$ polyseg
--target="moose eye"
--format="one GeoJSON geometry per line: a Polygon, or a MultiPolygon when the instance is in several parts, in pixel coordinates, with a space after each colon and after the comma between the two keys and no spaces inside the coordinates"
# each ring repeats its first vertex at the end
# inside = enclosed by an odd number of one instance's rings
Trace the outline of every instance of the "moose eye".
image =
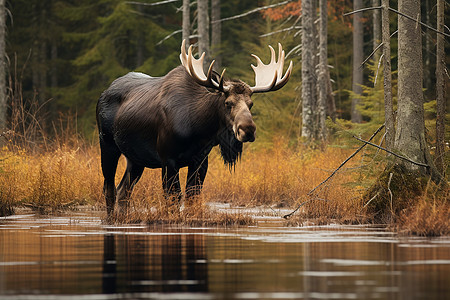
{"type": "Polygon", "coordinates": [[[229,110],[231,110],[233,106],[233,102],[229,101],[226,101],[225,103],[225,107],[229,110]]]}

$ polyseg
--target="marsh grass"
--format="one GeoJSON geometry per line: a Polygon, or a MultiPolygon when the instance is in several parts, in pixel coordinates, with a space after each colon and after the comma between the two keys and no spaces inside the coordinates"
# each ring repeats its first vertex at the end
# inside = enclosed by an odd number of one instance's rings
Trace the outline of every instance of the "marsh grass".
{"type": "MultiPolygon", "coordinates": [[[[119,223],[173,224],[195,226],[227,226],[256,224],[252,214],[224,212],[210,208],[206,203],[221,202],[244,208],[260,207],[271,208],[274,212],[278,208],[293,208],[299,204],[306,202],[301,208],[286,224],[293,225],[340,223],[370,223],[370,216],[364,208],[363,194],[365,190],[361,176],[353,171],[362,162],[356,159],[309,197],[307,193],[324,180],[353,150],[329,147],[322,151],[289,146],[286,140],[278,137],[269,148],[257,149],[257,142],[246,146],[241,160],[231,171],[223,162],[216,148],[209,156],[209,169],[201,196],[193,203],[184,203],[184,210],[170,210],[162,193],[161,170],[146,170],[134,190],[130,202],[130,210],[125,214],[116,214],[110,222],[119,223]]],[[[11,142],[4,145],[0,152],[0,211],[3,215],[13,213],[14,207],[27,206],[40,213],[51,213],[87,205],[95,209],[105,209],[102,192],[103,182],[100,165],[99,146],[67,135],[71,140],[61,138],[46,149],[27,149],[11,142]]],[[[419,195],[417,200],[411,201],[412,205],[398,215],[391,225],[392,229],[410,234],[427,235],[440,235],[449,234],[449,211],[448,194],[430,187],[424,195],[419,195]]],[[[126,166],[125,158],[120,159],[115,183],[120,181],[126,166]]],[[[187,170],[183,168],[180,172],[181,185],[185,185],[187,170]]]]}

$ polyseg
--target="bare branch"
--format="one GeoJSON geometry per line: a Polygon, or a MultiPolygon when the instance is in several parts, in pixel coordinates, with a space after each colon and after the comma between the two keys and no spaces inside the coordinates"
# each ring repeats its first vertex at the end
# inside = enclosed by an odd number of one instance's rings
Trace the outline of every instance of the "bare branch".
{"type": "Polygon", "coordinates": [[[158,42],[156,45],[160,45],[161,44],[168,39],[175,35],[179,33],[182,33],[182,29],[178,30],[177,30],[168,35],[158,42]]]}
{"type": "Polygon", "coordinates": [[[353,135],[354,138],[364,143],[372,146],[382,150],[395,156],[402,159],[414,164],[420,166],[424,167],[429,168],[429,165],[417,162],[414,161],[408,158],[395,153],[385,148],[372,143],[370,141],[366,141],[360,138],[353,135]]]}
{"type": "Polygon", "coordinates": [[[146,6],[155,6],[170,3],[177,2],[180,0],[166,0],[162,1],[153,3],[146,3],[142,2],[130,1],[125,2],[126,4],[130,4],[146,6]]]}
{"type": "MultiPolygon", "coordinates": [[[[443,35],[447,37],[450,37],[450,34],[444,33],[446,32],[439,31],[436,29],[414,18],[402,13],[395,9],[390,7],[388,7],[389,10],[396,13],[413,21],[418,23],[427,28],[435,32],[443,35]]],[[[377,7],[372,7],[364,8],[350,12],[343,14],[343,16],[347,16],[350,15],[357,13],[363,12],[376,9],[381,9],[384,7],[380,6],[375,6],[377,7]]]]}
{"type": "Polygon", "coordinates": [[[353,11],[346,13],[343,14],[343,16],[348,16],[356,13],[363,12],[371,10],[380,9],[382,9],[382,6],[375,6],[377,7],[372,7],[364,8],[353,11]]]}
{"type": "Polygon", "coordinates": [[[303,27],[299,26],[292,26],[290,27],[278,30],[268,33],[260,35],[260,37],[265,37],[270,36],[275,34],[284,32],[289,31],[296,29],[300,29],[303,27]]]}
{"type": "Polygon", "coordinates": [[[247,16],[253,13],[270,8],[274,8],[275,7],[284,5],[294,1],[295,0],[286,0],[286,1],[261,7],[259,7],[250,11],[237,15],[230,17],[229,17],[214,21],[211,22],[212,24],[236,19],[247,16]]]}
{"type": "MultiPolygon", "coordinates": [[[[336,168],[330,176],[329,176],[323,181],[309,192],[308,193],[307,195],[310,196],[315,192],[315,190],[324,184],[331,178],[351,159],[367,145],[367,143],[366,143],[361,146],[352,154],[345,160],[341,163],[341,165],[336,168]]],[[[293,215],[299,208],[305,204],[306,204],[306,202],[302,202],[296,209],[290,213],[282,217],[286,219],[293,215]]],[[[383,129],[385,125],[383,124],[375,131],[369,139],[370,142],[382,129],[383,129]]],[[[307,202],[310,201],[309,199],[307,202]]],[[[368,142],[368,143],[372,144],[369,142],[368,142]]]]}
{"type": "MultiPolygon", "coordinates": [[[[372,52],[366,59],[362,62],[360,67],[363,67],[366,62],[375,54],[378,49],[380,49],[383,44],[384,43],[380,43],[372,52]]],[[[389,36],[392,38],[392,36],[398,33],[398,30],[397,30],[389,36]]]]}
{"type": "Polygon", "coordinates": [[[450,34],[448,34],[444,32],[439,31],[432,27],[420,21],[419,20],[402,13],[397,10],[394,9],[390,7],[388,7],[389,10],[394,12],[413,21],[418,23],[427,28],[435,32],[443,35],[447,37],[450,37],[450,34]]]}

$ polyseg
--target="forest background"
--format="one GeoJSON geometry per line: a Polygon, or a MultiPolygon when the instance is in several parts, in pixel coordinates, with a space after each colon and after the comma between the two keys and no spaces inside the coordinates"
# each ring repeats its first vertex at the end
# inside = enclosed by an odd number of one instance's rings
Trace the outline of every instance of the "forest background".
{"type": "MultiPolygon", "coordinates": [[[[143,72],[152,76],[161,76],[180,64],[179,57],[182,34],[182,1],[66,0],[15,0],[6,2],[6,33],[8,122],[16,127],[10,129],[31,145],[42,139],[59,139],[62,128],[72,127],[74,133],[91,142],[96,143],[95,108],[98,97],[114,79],[131,71],[143,72]],[[36,124],[33,130],[28,130],[30,124],[36,124]]],[[[279,144],[279,137],[296,152],[305,141],[302,137],[302,111],[301,82],[302,78],[301,43],[301,1],[230,1],[211,1],[220,8],[220,39],[210,50],[212,58],[217,59],[221,67],[226,67],[228,76],[253,84],[254,75],[250,65],[253,61],[249,54],[254,53],[268,63],[269,53],[267,46],[281,42],[289,60],[294,61],[294,69],[289,83],[279,92],[252,96],[256,106],[252,110],[258,129],[257,140],[250,149],[269,149],[279,144]],[[285,2],[286,4],[262,10],[258,8],[285,2]],[[243,14],[240,18],[231,18],[243,14]]],[[[358,142],[340,133],[344,129],[368,137],[384,120],[382,72],[376,55],[363,66],[353,68],[354,44],[353,16],[343,16],[354,9],[354,0],[327,1],[328,15],[328,63],[335,108],[336,125],[329,124],[328,144],[343,148],[354,148],[358,142]],[[363,91],[357,108],[361,114],[361,119],[351,123],[355,106],[351,104],[356,92],[352,81],[358,69],[363,71],[363,91]]],[[[422,31],[423,51],[424,94],[428,140],[432,149],[435,140],[434,122],[436,115],[435,75],[436,61],[435,50],[436,34],[424,27],[422,31]]],[[[369,11],[361,14],[362,28],[359,41],[364,58],[369,57],[375,46],[374,15],[369,11]]],[[[436,1],[421,1],[421,20],[436,29],[436,1]]],[[[190,1],[190,42],[195,43],[198,37],[197,22],[199,18],[196,2],[190,1]]],[[[396,84],[397,56],[397,40],[394,34],[391,40],[391,56],[393,83],[396,84]]],[[[390,20],[391,34],[397,29],[397,16],[392,14],[390,20]]],[[[447,24],[450,17],[450,9],[447,3],[444,16],[447,24]]],[[[370,7],[375,1],[360,1],[363,7],[370,7]]],[[[447,72],[445,91],[449,95],[450,87],[447,72]]],[[[450,45],[446,39],[444,53],[450,53],[450,45]]],[[[397,1],[390,1],[390,7],[397,7],[397,1]]],[[[446,142],[450,134],[446,129],[446,142]]],[[[445,54],[446,65],[450,58],[445,54]]],[[[396,94],[394,87],[393,94],[395,102],[396,94]]],[[[320,11],[315,7],[318,17],[320,11]]]]}

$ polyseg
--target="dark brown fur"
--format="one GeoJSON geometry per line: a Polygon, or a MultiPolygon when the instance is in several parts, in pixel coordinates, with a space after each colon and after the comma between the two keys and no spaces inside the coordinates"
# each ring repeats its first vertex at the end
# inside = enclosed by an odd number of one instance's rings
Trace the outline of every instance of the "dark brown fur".
{"type": "Polygon", "coordinates": [[[251,93],[249,86],[241,81],[227,81],[231,91],[225,93],[209,90],[195,82],[181,65],[162,77],[156,78],[140,73],[130,73],[115,80],[108,89],[103,92],[98,101],[97,108],[97,119],[100,140],[102,169],[105,180],[104,187],[108,214],[112,213],[116,198],[126,206],[128,198],[134,185],[139,179],[145,167],[152,168],[162,168],[163,188],[167,195],[174,195],[176,199],[180,199],[181,191],[178,174],[180,168],[188,166],[188,177],[186,187],[186,197],[192,196],[200,192],[208,168],[208,154],[214,146],[219,145],[224,162],[231,167],[236,163],[242,152],[242,142],[253,141],[255,128],[250,111],[252,105],[250,97],[251,93]],[[123,154],[127,159],[127,169],[116,191],[114,180],[118,159],[123,154]]]}

